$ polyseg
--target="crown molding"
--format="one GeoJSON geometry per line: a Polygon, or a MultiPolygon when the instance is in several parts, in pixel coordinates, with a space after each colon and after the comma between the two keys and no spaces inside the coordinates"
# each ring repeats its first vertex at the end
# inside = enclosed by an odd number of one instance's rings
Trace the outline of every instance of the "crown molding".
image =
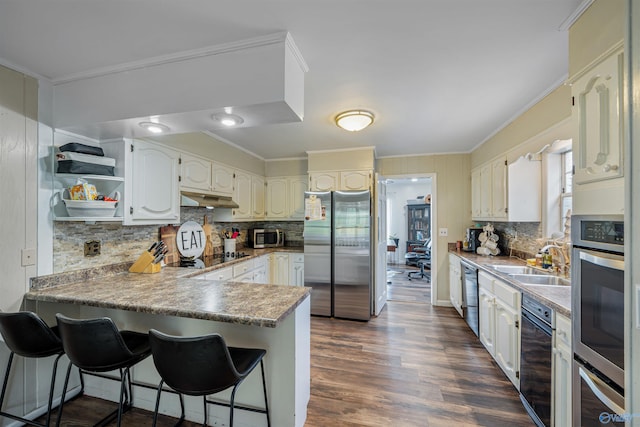
{"type": "Polygon", "coordinates": [[[227,145],[231,146],[252,156],[262,161],[266,159],[257,154],[228,140],[210,131],[206,130],[201,132],[227,145]]]}
{"type": "Polygon", "coordinates": [[[583,0],[577,7],[560,25],[558,29],[560,31],[567,31],[580,17],[586,10],[595,0],[583,0]]]}
{"type": "Polygon", "coordinates": [[[375,146],[366,146],[362,147],[345,148],[337,149],[315,150],[309,150],[305,152],[308,154],[329,153],[335,152],[356,151],[362,150],[373,151],[375,154],[375,146]]]}
{"type": "Polygon", "coordinates": [[[301,56],[288,32],[280,32],[272,34],[218,45],[178,52],[176,53],[158,56],[116,65],[104,67],[58,77],[51,80],[54,85],[58,85],[80,80],[92,78],[165,64],[203,57],[238,51],[285,42],[294,50],[294,56],[306,66],[301,56]]]}

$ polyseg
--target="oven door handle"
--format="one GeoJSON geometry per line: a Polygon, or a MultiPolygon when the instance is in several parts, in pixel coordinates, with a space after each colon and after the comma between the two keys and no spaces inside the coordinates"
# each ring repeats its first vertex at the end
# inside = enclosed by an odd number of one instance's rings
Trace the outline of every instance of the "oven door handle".
{"type": "Polygon", "coordinates": [[[600,266],[614,269],[624,271],[624,259],[619,256],[615,256],[615,258],[604,256],[604,254],[602,253],[581,249],[579,254],[579,258],[583,260],[600,266]]]}
{"type": "Polygon", "coordinates": [[[624,399],[620,396],[605,383],[597,377],[583,368],[582,365],[578,367],[580,376],[597,398],[606,406],[617,414],[623,416],[625,415],[624,404],[624,399]],[[616,399],[619,403],[615,402],[616,399]]]}

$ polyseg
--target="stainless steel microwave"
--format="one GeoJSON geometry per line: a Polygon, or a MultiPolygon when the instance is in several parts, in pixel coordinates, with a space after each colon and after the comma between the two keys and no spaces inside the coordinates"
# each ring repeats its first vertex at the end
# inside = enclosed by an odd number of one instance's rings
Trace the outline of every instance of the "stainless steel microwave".
{"type": "Polygon", "coordinates": [[[278,247],[284,246],[284,234],[282,230],[278,229],[251,229],[249,235],[249,242],[252,247],[257,249],[261,248],[278,247]]]}

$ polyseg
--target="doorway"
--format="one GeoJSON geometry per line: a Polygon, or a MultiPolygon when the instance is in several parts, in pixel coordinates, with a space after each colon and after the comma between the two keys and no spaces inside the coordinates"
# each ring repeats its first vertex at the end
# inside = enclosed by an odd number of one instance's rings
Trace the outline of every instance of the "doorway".
{"type": "Polygon", "coordinates": [[[435,239],[431,244],[430,251],[426,246],[432,236],[435,209],[434,184],[435,177],[429,174],[387,177],[386,181],[387,195],[387,230],[389,235],[387,261],[387,299],[393,301],[432,303],[432,298],[435,274],[431,269],[431,253],[435,253],[435,239]]]}

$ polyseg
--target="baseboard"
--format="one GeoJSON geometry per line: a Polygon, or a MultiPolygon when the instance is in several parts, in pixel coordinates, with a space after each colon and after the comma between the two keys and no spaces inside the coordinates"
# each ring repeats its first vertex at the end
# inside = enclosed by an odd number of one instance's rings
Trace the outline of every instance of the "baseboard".
{"type": "Polygon", "coordinates": [[[450,300],[436,300],[435,306],[452,307],[454,307],[453,306],[450,300]]]}

